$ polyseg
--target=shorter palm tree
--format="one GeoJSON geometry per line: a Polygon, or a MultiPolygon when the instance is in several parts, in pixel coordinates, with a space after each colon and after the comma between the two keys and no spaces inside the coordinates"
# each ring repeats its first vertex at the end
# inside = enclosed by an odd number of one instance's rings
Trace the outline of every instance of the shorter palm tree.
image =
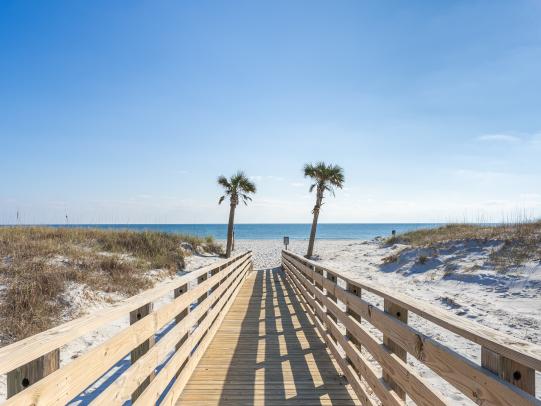
{"type": "Polygon", "coordinates": [[[319,162],[314,165],[312,164],[306,164],[304,167],[304,176],[311,178],[314,182],[310,187],[309,192],[316,190],[316,203],[313,209],[313,219],[310,236],[307,254],[306,257],[308,258],[312,257],[313,253],[319,214],[323,201],[325,192],[329,192],[334,196],[335,192],[334,191],[335,188],[342,188],[345,180],[343,170],[340,166],[330,164],[328,165],[323,162],[319,162]]]}
{"type": "Polygon", "coordinates": [[[228,196],[230,201],[230,207],[227,237],[226,257],[229,258],[232,252],[233,240],[233,231],[235,210],[239,203],[239,198],[246,204],[253,199],[248,195],[256,192],[256,185],[248,179],[243,171],[239,171],[228,179],[223,175],[219,177],[217,181],[224,189],[224,195],[220,197],[219,204],[221,204],[228,196]]]}

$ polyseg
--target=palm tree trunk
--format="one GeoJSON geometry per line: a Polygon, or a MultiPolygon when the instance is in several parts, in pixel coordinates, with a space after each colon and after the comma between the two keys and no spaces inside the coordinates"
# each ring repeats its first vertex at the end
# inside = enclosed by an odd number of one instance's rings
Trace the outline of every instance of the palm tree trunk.
{"type": "Polygon", "coordinates": [[[310,236],[307,254],[305,258],[311,258],[313,254],[314,245],[315,241],[317,227],[319,212],[321,205],[321,200],[319,196],[318,196],[316,200],[316,205],[314,206],[313,213],[313,221],[312,223],[310,236]]]}
{"type": "Polygon", "coordinates": [[[230,258],[232,250],[233,246],[233,229],[234,223],[235,209],[235,205],[231,203],[230,207],[229,220],[228,224],[227,239],[226,258],[230,258]]]}

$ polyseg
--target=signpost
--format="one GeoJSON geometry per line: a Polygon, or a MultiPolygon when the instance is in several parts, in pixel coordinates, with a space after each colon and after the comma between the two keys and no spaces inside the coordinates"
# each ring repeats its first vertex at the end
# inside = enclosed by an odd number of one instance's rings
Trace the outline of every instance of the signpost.
{"type": "Polygon", "coordinates": [[[284,236],[283,241],[285,246],[285,250],[289,249],[288,248],[289,242],[289,238],[288,236],[284,236]]]}

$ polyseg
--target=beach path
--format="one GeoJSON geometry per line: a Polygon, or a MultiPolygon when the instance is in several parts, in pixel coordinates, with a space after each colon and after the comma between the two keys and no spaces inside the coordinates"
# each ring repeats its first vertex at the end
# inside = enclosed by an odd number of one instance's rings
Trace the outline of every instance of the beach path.
{"type": "Polygon", "coordinates": [[[361,403],[340,373],[339,369],[308,316],[304,303],[300,302],[290,284],[286,282],[284,273],[280,268],[257,270],[248,277],[208,349],[199,363],[179,399],[177,405],[318,405],[357,405],[361,403]]]}

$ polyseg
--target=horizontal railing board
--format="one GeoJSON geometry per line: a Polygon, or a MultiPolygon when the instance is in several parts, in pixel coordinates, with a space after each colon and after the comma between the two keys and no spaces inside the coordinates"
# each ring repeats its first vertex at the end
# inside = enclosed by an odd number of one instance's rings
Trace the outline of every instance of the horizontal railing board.
{"type": "MultiPolygon", "coordinates": [[[[384,321],[389,324],[394,324],[395,333],[397,329],[401,332],[392,336],[402,338],[408,334],[411,342],[419,341],[423,349],[419,359],[435,372],[477,403],[482,404],[495,404],[511,406],[541,404],[532,396],[499,378],[493,374],[463,357],[459,354],[432,340],[399,321],[382,312],[378,309],[373,308],[373,312],[381,312],[384,321]]],[[[345,315],[334,303],[324,296],[323,292],[315,292],[321,297],[323,302],[332,313],[337,315],[347,328],[351,328],[354,334],[362,329],[360,324],[355,325],[354,319],[345,315]]],[[[383,333],[390,331],[387,327],[383,327],[383,333]]],[[[361,301],[357,296],[350,295],[353,299],[361,301]]]]}
{"type": "MultiPolygon", "coordinates": [[[[201,292],[209,289],[215,281],[221,279],[233,271],[239,263],[235,261],[215,276],[181,296],[121,331],[103,343],[84,354],[6,401],[5,405],[18,404],[55,404],[66,403],[86,388],[113,366],[124,356],[143,342],[173,319],[178,313],[191,304],[201,292]]],[[[239,262],[245,262],[249,257],[240,257],[239,262]]]]}
{"type": "MultiPolygon", "coordinates": [[[[359,324],[358,321],[342,312],[337,312],[340,320],[346,327],[368,351],[381,366],[401,385],[417,404],[427,406],[448,404],[443,395],[433,388],[409,365],[394,354],[393,354],[370,333],[359,324]]],[[[310,284],[308,286],[308,281],[290,262],[291,270],[300,280],[304,280],[305,286],[313,295],[318,296],[323,303],[332,305],[332,302],[327,299],[317,286],[310,284]]]]}
{"type": "Polygon", "coordinates": [[[387,298],[395,303],[432,322],[442,327],[504,356],[539,371],[541,370],[541,346],[505,334],[498,331],[462,318],[435,306],[410,297],[401,293],[378,287],[366,282],[355,280],[331,270],[303,257],[285,250],[283,254],[292,257],[307,265],[317,267],[319,270],[329,272],[346,282],[373,293],[383,298],[387,298]]]}
{"type": "MultiPolygon", "coordinates": [[[[528,405],[536,403],[536,399],[532,396],[496,376],[491,372],[472,362],[461,355],[396,319],[362,299],[350,293],[293,259],[299,265],[315,280],[319,280],[323,287],[329,290],[348,306],[360,313],[363,317],[382,332],[390,337],[409,353],[421,361],[435,372],[477,403],[486,402],[497,404],[506,404],[510,406],[522,404],[528,405]]],[[[332,301],[328,305],[335,308],[333,312],[342,312],[332,301]]]]}
{"type": "MultiPolygon", "coordinates": [[[[223,309],[216,318],[211,327],[207,332],[199,343],[197,349],[191,354],[189,360],[160,404],[164,406],[170,405],[171,406],[175,405],[177,400],[184,389],[187,383],[215,335],[236,298],[244,282],[246,273],[245,271],[243,278],[229,297],[223,309]]],[[[143,405],[145,403],[137,403],[143,405]]]]}
{"type": "MultiPolygon", "coordinates": [[[[214,323],[219,326],[220,322],[215,323],[221,313],[223,307],[218,305],[211,309],[203,321],[199,324],[186,341],[181,347],[173,356],[162,370],[158,374],[136,401],[134,405],[145,405],[154,404],[159,398],[167,385],[175,376],[185,360],[188,356],[193,357],[192,351],[194,347],[203,337],[208,328],[214,323]]],[[[236,275],[239,279],[237,285],[234,284],[237,278],[232,279],[233,285],[233,289],[229,286],[231,292],[235,292],[242,284],[242,276],[245,274],[246,268],[242,268],[244,269],[236,275]]],[[[225,301],[232,299],[232,295],[224,295],[225,301]]],[[[189,371],[189,367],[185,366],[182,373],[185,374],[189,371]]],[[[197,350],[202,346],[200,342],[197,350]]],[[[223,316],[227,311],[223,311],[223,316]]],[[[212,304],[209,300],[208,305],[212,304]]],[[[222,305],[226,304],[222,301],[222,305]]],[[[209,296],[206,301],[211,297],[209,296]]]]}
{"type": "MultiPolygon", "coordinates": [[[[385,386],[385,384],[369,364],[369,362],[352,345],[348,343],[345,337],[335,330],[333,336],[345,351],[348,358],[352,360],[357,370],[362,370],[365,374],[361,374],[371,388],[378,397],[385,405],[402,406],[406,403],[397,397],[395,393],[385,386]]],[[[318,311],[322,317],[324,313],[319,304],[310,295],[306,295],[305,291],[306,289],[300,286],[302,283],[298,281],[295,275],[290,274],[286,272],[297,292],[301,293],[305,301],[312,307],[319,307],[318,311]]],[[[349,366],[345,373],[349,381],[357,381],[356,374],[354,371],[350,371],[349,366]]],[[[336,330],[336,326],[333,320],[325,316],[325,322],[331,323],[331,329],[336,330]]],[[[314,319],[316,314],[308,307],[308,311],[314,319]]],[[[346,363],[342,362],[340,367],[346,367],[346,363]]],[[[325,335],[325,331],[321,329],[319,333],[325,335]]],[[[357,383],[355,392],[360,391],[357,383]]],[[[325,342],[328,344],[328,340],[325,342]]]]}
{"type": "MultiPolygon", "coordinates": [[[[454,386],[477,403],[490,404],[519,405],[541,405],[540,401],[533,396],[516,387],[443,345],[428,337],[363,300],[358,296],[347,291],[312,268],[300,257],[284,251],[283,262],[291,267],[293,272],[297,272],[299,276],[319,301],[325,305],[327,313],[335,314],[346,327],[348,331],[352,330],[355,334],[368,334],[354,318],[348,315],[326,296],[322,289],[326,289],[328,295],[336,296],[339,300],[388,336],[454,386]]],[[[370,343],[360,340],[362,345],[370,343]]],[[[338,273],[334,272],[339,278],[343,279],[338,273]]],[[[388,367],[383,368],[388,371],[388,367]]]]}
{"type": "MultiPolygon", "coordinates": [[[[171,329],[166,335],[135,363],[130,367],[93,401],[93,403],[106,405],[113,404],[122,404],[130,398],[131,394],[145,379],[155,368],[171,351],[184,335],[190,331],[191,327],[209,306],[200,305],[194,309],[184,318],[171,329]]],[[[231,278],[227,278],[208,298],[210,302],[219,298],[230,286],[235,281],[237,276],[245,271],[249,264],[245,262],[231,274],[231,278]]],[[[226,294],[222,299],[227,299],[226,294]]]]}
{"type": "Polygon", "coordinates": [[[335,344],[330,340],[320,319],[310,307],[314,302],[312,298],[305,296],[302,290],[294,281],[292,285],[301,291],[301,298],[304,298],[306,302],[311,305],[305,308],[312,319],[316,328],[324,342],[342,371],[348,380],[348,382],[352,387],[355,393],[363,405],[373,406],[374,404],[372,400],[368,395],[360,382],[359,378],[356,375],[348,366],[345,359],[341,356],[335,344]]]}
{"type": "Polygon", "coordinates": [[[229,259],[199,269],[163,285],[117,303],[99,313],[81,317],[48,330],[4,347],[0,348],[0,374],[5,374],[82,336],[124,316],[146,304],[162,297],[177,288],[195,279],[199,276],[227,264],[235,261],[242,257],[251,254],[247,252],[235,256],[229,259]]]}

